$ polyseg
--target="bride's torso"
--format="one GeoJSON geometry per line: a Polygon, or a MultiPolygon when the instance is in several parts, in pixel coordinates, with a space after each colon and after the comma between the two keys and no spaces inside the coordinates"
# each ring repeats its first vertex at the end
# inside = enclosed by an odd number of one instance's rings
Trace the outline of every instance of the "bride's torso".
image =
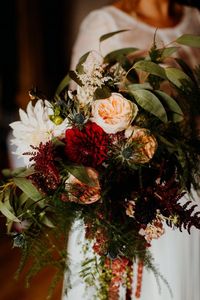
{"type": "MultiPolygon", "coordinates": [[[[156,28],[141,21],[113,6],[107,6],[93,11],[85,18],[80,27],[79,33],[74,46],[72,54],[72,61],[71,66],[74,68],[80,57],[85,53],[91,50],[100,50],[103,56],[109,52],[120,48],[131,47],[135,47],[144,50],[149,50],[152,44],[156,32],[156,41],[158,46],[162,46],[167,45],[183,34],[200,34],[200,15],[198,10],[190,7],[184,7],[184,10],[182,18],[178,24],[174,27],[164,28],[156,28]],[[99,37],[110,32],[127,29],[127,31],[116,35],[104,41],[99,46],[99,37]]],[[[185,59],[193,68],[200,58],[200,53],[199,49],[184,47],[184,52],[180,53],[180,56],[185,59]]]]}

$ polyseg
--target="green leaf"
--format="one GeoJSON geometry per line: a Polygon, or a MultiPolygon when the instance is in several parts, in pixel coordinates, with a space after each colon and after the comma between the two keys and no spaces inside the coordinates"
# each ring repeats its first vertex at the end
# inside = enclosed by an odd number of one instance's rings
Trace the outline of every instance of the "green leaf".
{"type": "Polygon", "coordinates": [[[79,86],[83,86],[83,84],[81,80],[79,78],[75,71],[70,70],[69,73],[70,78],[76,82],[79,86]]]}
{"type": "Polygon", "coordinates": [[[43,198],[43,197],[37,189],[28,179],[21,177],[16,177],[12,179],[15,183],[25,194],[29,196],[32,200],[37,201],[43,198]]]}
{"type": "Polygon", "coordinates": [[[25,172],[27,168],[25,167],[17,167],[19,168],[15,168],[12,172],[12,177],[18,176],[19,174],[24,172],[24,170],[25,172]]]}
{"type": "Polygon", "coordinates": [[[178,52],[176,51],[180,48],[178,47],[166,47],[168,48],[159,49],[161,54],[160,59],[163,60],[164,58],[171,57],[172,54],[176,52],[178,52]]]}
{"type": "Polygon", "coordinates": [[[99,40],[101,42],[119,33],[125,32],[130,30],[128,29],[124,29],[126,30],[122,30],[111,32],[107,34],[102,35],[99,40]]]}
{"type": "Polygon", "coordinates": [[[183,59],[179,58],[175,58],[176,62],[178,63],[181,68],[181,70],[191,78],[191,80],[195,82],[196,78],[195,80],[195,77],[193,73],[193,70],[189,66],[183,59]]]}
{"type": "Polygon", "coordinates": [[[120,61],[126,56],[129,54],[134,52],[138,50],[138,48],[135,48],[132,47],[128,48],[124,48],[113,51],[107,54],[104,58],[104,62],[111,62],[120,61]]]}
{"type": "Polygon", "coordinates": [[[151,61],[143,60],[141,60],[137,62],[133,65],[133,68],[141,70],[149,73],[160,77],[164,79],[166,79],[165,71],[166,70],[157,64],[151,61]]]}
{"type": "Polygon", "coordinates": [[[191,82],[191,80],[189,76],[181,70],[176,68],[166,68],[165,71],[167,77],[169,81],[173,83],[173,84],[179,88],[181,88],[183,86],[183,82],[187,81],[191,82]]]}
{"type": "Polygon", "coordinates": [[[0,212],[7,218],[12,221],[16,222],[20,222],[20,220],[8,209],[7,204],[7,203],[0,202],[0,212]]]}
{"type": "Polygon", "coordinates": [[[170,142],[164,137],[160,135],[158,135],[160,141],[165,145],[166,145],[166,147],[170,153],[173,153],[175,150],[174,144],[173,144],[170,142]]]}
{"type": "Polygon", "coordinates": [[[13,172],[9,169],[5,169],[1,170],[2,175],[7,178],[8,177],[12,176],[11,175],[11,172],[13,172]]]}
{"type": "Polygon", "coordinates": [[[68,73],[62,80],[59,84],[55,92],[55,96],[56,98],[59,97],[60,93],[68,86],[71,79],[68,73]]]}
{"type": "Polygon", "coordinates": [[[43,224],[50,228],[55,228],[55,226],[49,218],[45,215],[44,215],[41,221],[42,221],[43,224]]]}
{"type": "Polygon", "coordinates": [[[79,74],[83,73],[83,64],[86,60],[91,51],[86,52],[82,57],[81,55],[81,58],[79,60],[77,65],[76,66],[76,70],[79,74]]]}
{"type": "Polygon", "coordinates": [[[195,47],[199,48],[200,46],[200,37],[199,35],[185,34],[181,36],[177,39],[174,41],[180,44],[186,45],[191,47],[195,47]]]}
{"type": "Polygon", "coordinates": [[[15,170],[6,169],[2,170],[3,175],[6,177],[25,177],[30,175],[34,173],[35,173],[35,171],[33,167],[28,168],[24,167],[20,167],[18,168],[13,169],[15,170]]]}
{"type": "Polygon", "coordinates": [[[168,107],[173,113],[173,121],[175,122],[179,122],[183,120],[184,116],[182,111],[180,107],[176,101],[171,97],[167,94],[161,91],[155,90],[156,95],[160,96],[162,101],[165,102],[165,103],[168,107]]]}
{"type": "Polygon", "coordinates": [[[30,199],[28,195],[24,193],[23,193],[19,196],[18,200],[19,198],[19,204],[21,208],[25,202],[29,199],[30,199]]]}
{"type": "Polygon", "coordinates": [[[31,175],[35,173],[35,169],[32,167],[26,169],[25,170],[23,169],[19,172],[17,174],[13,174],[13,176],[20,177],[26,177],[31,175]]]}
{"type": "Polygon", "coordinates": [[[107,86],[103,86],[100,88],[98,88],[95,90],[94,97],[95,100],[101,99],[105,99],[111,96],[111,92],[109,88],[107,86]]]}
{"type": "Polygon", "coordinates": [[[162,122],[166,123],[167,121],[167,115],[165,109],[159,99],[151,92],[147,90],[132,90],[130,86],[129,91],[134,97],[137,103],[144,109],[150,113],[154,115],[159,118],[162,122]]]}
{"type": "Polygon", "coordinates": [[[67,171],[79,180],[84,183],[87,184],[87,185],[92,187],[96,186],[96,184],[92,178],[90,178],[87,172],[85,167],[83,166],[67,166],[65,167],[67,171]]]}
{"type": "Polygon", "coordinates": [[[152,86],[147,82],[144,83],[140,84],[138,83],[134,84],[130,84],[129,87],[130,87],[132,91],[144,89],[150,90],[148,89],[152,90],[152,86]]]}

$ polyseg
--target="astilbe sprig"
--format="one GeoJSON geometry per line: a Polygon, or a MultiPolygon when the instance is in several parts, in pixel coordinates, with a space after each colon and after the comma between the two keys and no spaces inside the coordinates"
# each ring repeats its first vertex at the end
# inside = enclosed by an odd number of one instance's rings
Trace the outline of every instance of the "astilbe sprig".
{"type": "Polygon", "coordinates": [[[25,153],[31,155],[30,160],[30,162],[33,162],[34,170],[35,168],[35,173],[27,177],[38,187],[39,191],[46,193],[56,190],[61,182],[61,180],[58,169],[56,166],[56,157],[55,148],[54,144],[50,141],[45,144],[39,143],[41,144],[37,147],[32,147],[35,151],[31,153],[25,153]]]}

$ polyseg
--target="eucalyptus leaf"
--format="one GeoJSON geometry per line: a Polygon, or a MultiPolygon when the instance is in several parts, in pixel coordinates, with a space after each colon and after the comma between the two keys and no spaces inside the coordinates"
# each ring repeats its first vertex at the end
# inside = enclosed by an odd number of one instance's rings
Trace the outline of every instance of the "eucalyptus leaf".
{"type": "Polygon", "coordinates": [[[87,185],[92,187],[96,186],[96,184],[92,178],[90,178],[87,172],[85,167],[83,166],[65,166],[66,170],[75,177],[79,180],[85,184],[87,184],[87,185]]]}
{"type": "Polygon", "coordinates": [[[55,96],[56,98],[59,97],[60,93],[68,86],[71,79],[68,73],[62,80],[59,84],[55,92],[55,96]]]}
{"type": "Polygon", "coordinates": [[[43,197],[37,189],[28,179],[21,177],[16,177],[14,178],[13,179],[14,183],[27,195],[33,200],[37,201],[43,198],[43,197]]]}
{"type": "Polygon", "coordinates": [[[186,63],[184,59],[182,59],[179,57],[180,58],[175,58],[176,62],[178,63],[184,73],[185,72],[191,79],[191,80],[195,82],[196,78],[195,80],[195,75],[194,77],[193,71],[190,66],[186,63]]]}
{"type": "Polygon", "coordinates": [[[175,145],[169,141],[164,137],[160,135],[158,136],[160,141],[165,145],[170,153],[173,153],[175,150],[175,145]]]}
{"type": "Polygon", "coordinates": [[[24,205],[23,204],[29,199],[29,196],[23,192],[19,197],[19,199],[18,197],[20,207],[24,205]]]}
{"type": "Polygon", "coordinates": [[[96,100],[101,99],[105,99],[111,96],[111,92],[109,88],[106,86],[102,86],[101,88],[97,88],[94,93],[94,99],[96,100]]]}
{"type": "Polygon", "coordinates": [[[19,168],[14,168],[16,169],[12,170],[11,176],[12,174],[12,177],[18,176],[20,174],[26,171],[28,169],[25,167],[17,167],[19,168]]]}
{"type": "Polygon", "coordinates": [[[129,86],[129,91],[134,97],[137,103],[145,110],[159,118],[162,122],[166,123],[168,121],[167,119],[167,115],[164,107],[158,98],[151,92],[147,90],[132,90],[131,86],[130,88],[129,86]]]}
{"type": "Polygon", "coordinates": [[[189,34],[185,34],[181,36],[177,39],[174,41],[180,44],[186,45],[191,47],[195,47],[199,48],[200,46],[200,36],[198,35],[189,34]]]}
{"type": "Polygon", "coordinates": [[[99,40],[101,42],[117,34],[124,32],[129,31],[129,29],[124,29],[126,30],[120,30],[108,33],[101,36],[99,40]]]}
{"type": "Polygon", "coordinates": [[[78,76],[75,71],[70,70],[69,73],[70,78],[76,82],[79,86],[83,86],[83,85],[82,81],[78,78],[78,76]]]}
{"type": "Polygon", "coordinates": [[[163,79],[166,79],[165,69],[160,66],[157,64],[151,61],[145,60],[141,60],[137,62],[133,65],[133,68],[141,70],[160,77],[163,79]]]}
{"type": "Polygon", "coordinates": [[[76,66],[76,70],[79,74],[83,73],[83,64],[86,60],[91,51],[86,52],[82,57],[81,55],[81,58],[79,60],[77,65],[76,66]]]}
{"type": "Polygon", "coordinates": [[[130,88],[133,90],[131,91],[144,89],[151,90],[152,90],[152,86],[147,82],[143,83],[139,84],[141,83],[131,84],[130,83],[129,88],[130,88]]]}
{"type": "Polygon", "coordinates": [[[35,173],[35,169],[32,167],[29,168],[21,170],[22,171],[16,174],[18,175],[13,174],[14,176],[19,177],[26,177],[31,175],[35,173]]]}
{"type": "Polygon", "coordinates": [[[190,82],[191,82],[191,80],[189,76],[184,72],[182,70],[175,68],[173,68],[169,67],[171,68],[166,68],[165,71],[167,77],[169,81],[173,83],[173,84],[179,88],[181,88],[183,86],[183,82],[187,81],[190,82]]]}
{"type": "Polygon", "coordinates": [[[12,171],[11,170],[6,168],[6,169],[1,170],[2,175],[7,178],[8,176],[9,178],[12,174],[12,171]]]}
{"type": "Polygon", "coordinates": [[[7,204],[2,202],[0,202],[0,212],[7,218],[12,221],[16,222],[20,222],[20,220],[7,208],[7,204]]]}
{"type": "Polygon", "coordinates": [[[9,236],[13,227],[13,222],[15,221],[13,221],[9,219],[9,221],[7,218],[6,228],[7,226],[7,233],[9,236]]]}
{"type": "Polygon", "coordinates": [[[104,61],[105,63],[110,62],[121,61],[122,59],[123,58],[129,54],[130,54],[138,50],[138,48],[135,48],[132,47],[128,48],[124,48],[113,51],[109,53],[104,57],[104,61]]]}
{"type": "Polygon", "coordinates": [[[44,216],[41,221],[42,221],[43,224],[50,228],[55,228],[55,226],[49,218],[45,215],[44,216]]]}
{"type": "Polygon", "coordinates": [[[172,54],[176,52],[178,52],[176,51],[180,48],[178,47],[166,47],[168,48],[159,49],[161,53],[161,55],[160,59],[162,60],[168,57],[171,57],[172,54]]]}
{"type": "Polygon", "coordinates": [[[159,90],[155,91],[156,95],[158,95],[161,99],[167,105],[171,112],[173,112],[173,121],[175,122],[179,122],[183,120],[184,116],[184,115],[180,107],[176,101],[171,97],[167,94],[161,91],[157,91],[159,90]]]}

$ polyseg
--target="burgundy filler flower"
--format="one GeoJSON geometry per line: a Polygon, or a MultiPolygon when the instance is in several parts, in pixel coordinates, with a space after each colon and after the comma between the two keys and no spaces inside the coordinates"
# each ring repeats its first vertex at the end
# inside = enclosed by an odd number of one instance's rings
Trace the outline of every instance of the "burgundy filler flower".
{"type": "Polygon", "coordinates": [[[33,165],[36,172],[28,177],[38,188],[41,192],[47,193],[50,191],[56,190],[59,185],[61,181],[60,177],[59,172],[55,164],[55,151],[53,143],[51,141],[44,144],[40,143],[41,144],[37,147],[31,147],[36,151],[32,153],[28,153],[33,156],[31,157],[29,162],[34,161],[33,165]]]}
{"type": "Polygon", "coordinates": [[[108,135],[104,132],[102,128],[95,123],[88,122],[85,127],[81,130],[78,128],[73,128],[66,130],[66,146],[65,151],[69,159],[73,162],[87,166],[95,167],[102,164],[107,157],[108,143],[108,135]]]}

